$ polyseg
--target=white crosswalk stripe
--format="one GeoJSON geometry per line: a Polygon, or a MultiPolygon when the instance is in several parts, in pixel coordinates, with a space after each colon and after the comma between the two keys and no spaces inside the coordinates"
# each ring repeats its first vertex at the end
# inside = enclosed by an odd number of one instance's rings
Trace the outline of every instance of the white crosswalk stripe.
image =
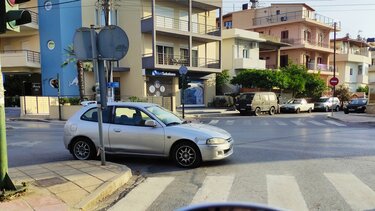
{"type": "Polygon", "coordinates": [[[207,176],[202,186],[197,192],[192,201],[191,204],[195,204],[203,202],[226,202],[228,197],[234,180],[234,176],[207,176]]]}
{"type": "Polygon", "coordinates": [[[343,127],[347,125],[343,124],[342,124],[332,120],[325,120],[325,122],[338,126],[343,127]]]}
{"type": "Polygon", "coordinates": [[[298,211],[308,210],[306,203],[295,179],[293,176],[277,175],[267,175],[267,181],[268,203],[270,205],[287,209],[292,210],[300,210],[298,211]]]}
{"type": "Polygon", "coordinates": [[[227,120],[225,124],[228,125],[232,125],[236,122],[233,120],[227,120]]]}
{"type": "Polygon", "coordinates": [[[306,125],[302,122],[298,120],[292,120],[291,122],[299,126],[304,126],[306,125]]]}
{"type": "Polygon", "coordinates": [[[319,126],[326,126],[326,124],[319,122],[318,122],[314,120],[312,120],[307,122],[311,122],[309,123],[319,126]]]}
{"type": "MultiPolygon", "coordinates": [[[[288,210],[296,210],[300,211],[309,210],[304,195],[310,193],[304,193],[305,189],[300,189],[301,184],[298,184],[296,177],[291,175],[286,175],[266,174],[264,176],[266,180],[264,192],[265,203],[272,207],[277,207],[288,210]]],[[[322,178],[326,178],[327,185],[332,184],[333,188],[338,190],[331,193],[343,198],[346,203],[347,210],[373,210],[375,207],[375,192],[367,185],[354,175],[350,173],[322,173],[322,178]]],[[[166,203],[165,207],[169,207],[168,202],[160,201],[167,195],[169,200],[171,198],[165,188],[173,186],[172,182],[176,180],[176,182],[181,183],[174,177],[150,177],[131,191],[122,199],[109,209],[110,211],[131,210],[149,210],[154,202],[160,206],[160,202],[166,203]]],[[[205,177],[200,187],[196,191],[191,193],[193,197],[191,201],[187,200],[185,205],[194,204],[216,202],[227,202],[234,196],[238,194],[244,194],[243,190],[238,190],[235,188],[236,176],[231,174],[215,176],[211,175],[205,177]]],[[[253,202],[250,196],[244,195],[243,202],[253,202]]]]}
{"type": "Polygon", "coordinates": [[[284,126],[288,125],[288,124],[281,121],[275,120],[275,122],[279,125],[284,126]]]}
{"type": "Polygon", "coordinates": [[[354,210],[373,210],[375,207],[375,192],[354,175],[349,173],[345,174],[329,173],[325,173],[325,175],[328,179],[335,187],[340,194],[351,207],[354,210]]]}
{"type": "Polygon", "coordinates": [[[122,199],[109,209],[111,211],[135,210],[146,210],[153,202],[165,189],[174,179],[174,177],[153,177],[145,179],[145,181],[134,189],[122,199]]]}
{"type": "Polygon", "coordinates": [[[212,125],[216,125],[219,121],[220,120],[211,120],[208,124],[212,125]]]}

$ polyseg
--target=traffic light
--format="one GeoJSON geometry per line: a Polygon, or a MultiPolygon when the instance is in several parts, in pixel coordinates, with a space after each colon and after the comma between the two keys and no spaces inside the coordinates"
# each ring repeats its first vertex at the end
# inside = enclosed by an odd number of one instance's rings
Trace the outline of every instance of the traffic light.
{"type": "Polygon", "coordinates": [[[185,75],[180,75],[179,80],[179,89],[186,89],[190,87],[192,86],[188,83],[191,83],[190,77],[185,75]]]}
{"type": "Polygon", "coordinates": [[[31,15],[29,11],[25,10],[19,10],[18,5],[18,4],[26,2],[31,0],[0,0],[1,5],[0,6],[0,34],[5,33],[7,29],[10,30],[19,32],[19,25],[21,25],[26,24],[31,22],[31,15]]]}

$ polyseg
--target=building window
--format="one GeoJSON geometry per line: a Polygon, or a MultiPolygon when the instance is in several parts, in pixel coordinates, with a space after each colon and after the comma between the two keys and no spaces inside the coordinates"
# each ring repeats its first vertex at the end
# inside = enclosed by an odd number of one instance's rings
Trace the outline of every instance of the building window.
{"type": "Polygon", "coordinates": [[[322,48],[323,44],[323,34],[321,33],[319,33],[318,38],[318,46],[321,46],[322,48]]]}
{"type": "Polygon", "coordinates": [[[174,62],[173,47],[169,47],[165,46],[157,45],[157,50],[158,54],[157,56],[158,60],[158,64],[170,65],[174,64],[174,62]]]}
{"type": "Polygon", "coordinates": [[[190,50],[186,49],[181,48],[180,51],[180,61],[181,65],[188,66],[189,66],[189,51],[190,50]]]}
{"type": "Polygon", "coordinates": [[[284,31],[281,31],[281,39],[288,39],[288,30],[284,31]]]}
{"type": "Polygon", "coordinates": [[[224,23],[224,27],[228,29],[232,28],[232,21],[225,21],[224,23]]]}
{"type": "Polygon", "coordinates": [[[243,49],[243,58],[249,58],[249,54],[248,49],[243,49]]]}
{"type": "Polygon", "coordinates": [[[305,30],[304,33],[304,41],[310,42],[311,40],[311,32],[307,30],[305,30]]]}
{"type": "Polygon", "coordinates": [[[353,68],[350,68],[350,75],[353,75],[353,68]]]}
{"type": "Polygon", "coordinates": [[[358,75],[362,75],[363,67],[362,65],[358,65],[358,75]]]}
{"type": "Polygon", "coordinates": [[[276,15],[280,15],[280,10],[276,10],[276,15]]]}

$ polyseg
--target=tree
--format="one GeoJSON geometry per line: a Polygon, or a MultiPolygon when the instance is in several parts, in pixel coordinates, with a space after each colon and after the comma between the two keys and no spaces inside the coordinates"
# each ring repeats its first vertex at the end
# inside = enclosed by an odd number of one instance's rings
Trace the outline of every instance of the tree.
{"type": "Polygon", "coordinates": [[[230,82],[230,79],[229,70],[224,70],[220,73],[217,73],[216,76],[216,94],[222,94],[222,87],[226,84],[230,82]]]}
{"type": "Polygon", "coordinates": [[[84,90],[83,77],[83,73],[85,70],[87,71],[92,69],[92,66],[90,62],[83,62],[79,60],[76,59],[76,56],[74,50],[73,44],[71,44],[65,49],[67,59],[61,65],[61,67],[65,67],[69,64],[71,63],[75,63],[76,64],[77,72],[78,85],[79,91],[79,95],[80,101],[83,101],[84,99],[84,90]]]}
{"type": "Polygon", "coordinates": [[[365,92],[366,94],[367,95],[368,95],[369,89],[368,85],[364,86],[366,87],[361,86],[356,89],[356,92],[365,92]]]}
{"type": "Polygon", "coordinates": [[[337,98],[338,97],[341,103],[341,109],[343,106],[344,102],[346,102],[350,100],[351,95],[348,87],[347,87],[343,85],[339,85],[339,87],[335,90],[335,94],[337,98]]]}
{"type": "Polygon", "coordinates": [[[308,76],[307,70],[305,66],[291,63],[290,63],[285,67],[280,70],[286,75],[287,79],[288,77],[287,88],[288,90],[292,91],[294,97],[295,96],[305,91],[306,80],[307,74],[308,76]]]}
{"type": "Polygon", "coordinates": [[[322,96],[322,93],[327,90],[328,87],[327,87],[325,82],[322,80],[318,74],[307,74],[306,76],[305,91],[301,94],[304,96],[308,96],[314,98],[312,99],[317,99],[322,96]]]}

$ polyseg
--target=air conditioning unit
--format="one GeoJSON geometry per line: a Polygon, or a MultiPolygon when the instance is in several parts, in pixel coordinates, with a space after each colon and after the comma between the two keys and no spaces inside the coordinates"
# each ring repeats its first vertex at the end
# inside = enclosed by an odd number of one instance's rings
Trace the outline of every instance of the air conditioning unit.
{"type": "Polygon", "coordinates": [[[287,21],[287,16],[283,16],[279,19],[282,21],[287,21]]]}

